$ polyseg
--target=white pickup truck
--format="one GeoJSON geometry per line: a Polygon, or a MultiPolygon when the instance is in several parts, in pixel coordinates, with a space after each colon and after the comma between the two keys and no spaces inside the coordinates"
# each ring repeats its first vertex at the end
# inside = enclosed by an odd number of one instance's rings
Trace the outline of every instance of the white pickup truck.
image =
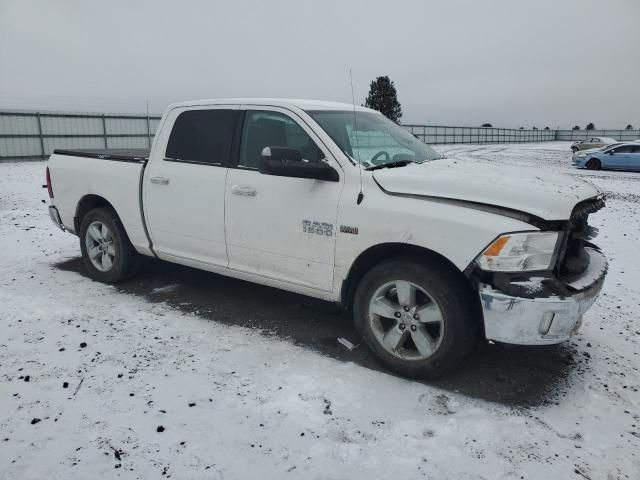
{"type": "Polygon", "coordinates": [[[342,304],[353,311],[354,320],[366,344],[386,367],[407,376],[434,377],[453,367],[478,339],[528,345],[552,344],[565,341],[579,328],[583,315],[600,292],[607,270],[607,260],[590,241],[596,231],[587,224],[588,215],[604,206],[603,194],[593,185],[570,177],[445,158],[374,110],[345,104],[304,100],[234,99],[195,101],[170,105],[163,116],[151,151],[55,151],[48,161],[47,183],[51,199],[50,216],[59,227],[78,236],[86,270],[94,280],[117,282],[134,274],[141,254],[342,304]]]}

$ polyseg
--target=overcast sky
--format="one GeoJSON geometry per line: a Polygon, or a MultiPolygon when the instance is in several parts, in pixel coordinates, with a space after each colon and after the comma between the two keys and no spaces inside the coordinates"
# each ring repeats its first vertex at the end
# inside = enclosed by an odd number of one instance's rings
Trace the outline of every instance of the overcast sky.
{"type": "Polygon", "coordinates": [[[326,99],[351,102],[348,68],[353,70],[356,102],[363,103],[371,80],[378,75],[389,75],[396,85],[404,113],[403,122],[448,125],[478,125],[485,122],[507,127],[569,127],[594,121],[598,127],[623,128],[629,123],[640,128],[640,0],[600,0],[408,1],[292,0],[246,1],[182,0],[178,1],[0,0],[0,108],[52,109],[130,112],[143,112],[148,99],[151,112],[160,112],[170,101],[238,96],[269,96],[326,99]]]}

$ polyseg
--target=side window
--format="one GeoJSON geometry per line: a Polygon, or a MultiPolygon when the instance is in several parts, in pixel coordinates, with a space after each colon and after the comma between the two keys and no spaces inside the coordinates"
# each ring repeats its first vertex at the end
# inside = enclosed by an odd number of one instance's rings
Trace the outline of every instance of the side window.
{"type": "Polygon", "coordinates": [[[631,146],[623,146],[615,149],[614,149],[613,153],[618,154],[625,153],[629,153],[631,152],[633,147],[631,146]]]}
{"type": "Polygon", "coordinates": [[[323,153],[311,138],[296,122],[286,115],[277,112],[263,111],[247,111],[244,124],[240,152],[239,165],[251,168],[258,168],[262,149],[267,146],[295,148],[301,151],[303,159],[315,162],[324,158],[323,153]]]}
{"type": "Polygon", "coordinates": [[[187,162],[217,165],[225,164],[229,161],[234,126],[237,112],[232,110],[212,109],[214,110],[193,110],[182,112],[175,121],[168,143],[165,155],[168,159],[187,162]]]}
{"type": "Polygon", "coordinates": [[[638,146],[633,146],[632,149],[632,153],[640,153],[640,145],[636,145],[638,146]]]}

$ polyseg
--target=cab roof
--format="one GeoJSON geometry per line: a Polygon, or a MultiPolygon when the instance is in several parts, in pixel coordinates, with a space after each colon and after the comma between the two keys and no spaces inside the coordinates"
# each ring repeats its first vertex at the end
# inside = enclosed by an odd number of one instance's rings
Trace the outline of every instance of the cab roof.
{"type": "MultiPolygon", "coordinates": [[[[205,99],[188,101],[175,103],[170,105],[169,109],[180,107],[184,107],[214,105],[243,105],[270,106],[288,108],[294,107],[298,109],[315,111],[316,110],[353,111],[354,105],[347,103],[306,99],[267,98],[226,98],[224,99],[205,99]]],[[[355,107],[356,111],[377,112],[368,108],[356,105],[355,107]]]]}

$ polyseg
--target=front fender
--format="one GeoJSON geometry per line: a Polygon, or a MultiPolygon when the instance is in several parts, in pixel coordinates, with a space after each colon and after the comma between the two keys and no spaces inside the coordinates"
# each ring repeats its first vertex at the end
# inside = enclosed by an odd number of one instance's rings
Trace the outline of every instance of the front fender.
{"type": "Polygon", "coordinates": [[[410,245],[430,250],[446,259],[462,272],[489,243],[502,233],[512,231],[530,231],[539,229],[517,219],[472,208],[440,202],[436,200],[390,196],[381,191],[375,192],[368,191],[362,205],[351,204],[341,205],[338,218],[335,264],[335,284],[338,288],[347,277],[353,264],[362,253],[379,244],[394,243],[410,245]]]}

